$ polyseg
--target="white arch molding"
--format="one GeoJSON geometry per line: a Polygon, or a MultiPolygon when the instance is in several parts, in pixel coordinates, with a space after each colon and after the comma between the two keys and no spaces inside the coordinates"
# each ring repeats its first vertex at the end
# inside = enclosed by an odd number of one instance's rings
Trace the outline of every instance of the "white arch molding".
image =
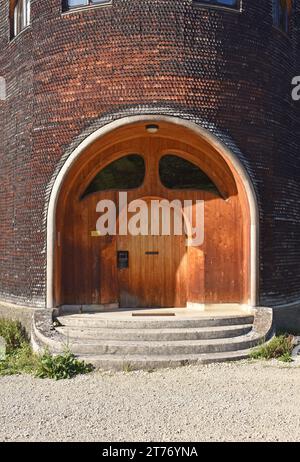
{"type": "Polygon", "coordinates": [[[47,285],[46,300],[46,305],[49,309],[54,308],[54,266],[56,223],[56,212],[59,195],[66,176],[73,164],[86,148],[100,138],[112,131],[130,124],[141,122],[166,122],[181,126],[191,130],[212,145],[223,158],[234,167],[244,187],[248,200],[250,212],[250,291],[248,304],[253,307],[257,306],[258,302],[258,287],[259,223],[258,206],[255,192],[249,176],[245,168],[235,154],[211,132],[195,123],[178,117],[159,115],[135,115],[121,118],[107,124],[88,136],[72,153],[67,159],[56,178],[53,185],[50,196],[47,215],[47,268],[46,281],[47,285]]]}

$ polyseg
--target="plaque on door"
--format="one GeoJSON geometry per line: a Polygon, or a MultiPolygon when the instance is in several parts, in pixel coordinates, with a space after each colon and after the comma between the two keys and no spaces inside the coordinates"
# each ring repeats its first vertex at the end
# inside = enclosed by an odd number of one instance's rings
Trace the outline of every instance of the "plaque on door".
{"type": "Polygon", "coordinates": [[[127,251],[118,251],[117,254],[117,263],[118,269],[125,269],[129,267],[129,252],[127,251]]]}

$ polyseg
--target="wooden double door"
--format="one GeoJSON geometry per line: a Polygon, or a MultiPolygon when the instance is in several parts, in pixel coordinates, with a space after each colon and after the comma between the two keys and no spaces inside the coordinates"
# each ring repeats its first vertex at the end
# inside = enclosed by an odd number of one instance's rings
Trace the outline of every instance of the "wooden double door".
{"type": "Polygon", "coordinates": [[[97,156],[83,164],[79,174],[73,176],[60,201],[62,213],[57,219],[57,272],[60,276],[56,297],[63,304],[77,304],[94,305],[116,303],[121,307],[185,307],[187,302],[202,303],[238,302],[242,299],[243,283],[241,275],[243,270],[243,232],[239,224],[241,220],[241,210],[237,193],[224,199],[225,182],[233,182],[229,172],[220,165],[216,165],[196,148],[183,141],[157,135],[151,136],[143,132],[139,135],[126,140],[107,144],[97,156]],[[187,246],[188,231],[178,235],[173,225],[176,221],[174,216],[179,210],[170,209],[171,232],[165,236],[160,225],[157,234],[152,234],[153,220],[150,203],[154,201],[192,201],[192,223],[195,218],[194,204],[198,201],[204,202],[204,241],[197,245],[187,246]],[[120,205],[120,192],[127,194],[127,204],[134,208],[126,212],[127,223],[136,216],[138,200],[150,205],[147,225],[150,231],[145,235],[119,232],[120,225],[124,220],[125,207],[120,205]],[[115,205],[116,231],[105,235],[96,228],[100,215],[99,204],[102,200],[115,205]]]}

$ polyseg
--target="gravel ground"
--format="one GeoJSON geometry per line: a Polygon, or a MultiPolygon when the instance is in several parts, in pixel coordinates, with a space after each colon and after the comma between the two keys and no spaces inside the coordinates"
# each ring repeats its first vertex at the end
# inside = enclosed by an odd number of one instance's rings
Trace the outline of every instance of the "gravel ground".
{"type": "Polygon", "coordinates": [[[99,372],[65,381],[56,381],[38,379],[28,376],[0,377],[0,441],[7,441],[212,441],[300,441],[300,366],[291,366],[278,363],[246,362],[189,367],[151,372],[110,373],[99,372]]]}

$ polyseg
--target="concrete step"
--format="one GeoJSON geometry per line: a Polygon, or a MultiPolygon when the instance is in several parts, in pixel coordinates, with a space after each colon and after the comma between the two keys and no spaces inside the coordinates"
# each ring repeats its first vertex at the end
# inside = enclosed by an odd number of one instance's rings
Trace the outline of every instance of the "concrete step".
{"type": "Polygon", "coordinates": [[[185,316],[163,317],[157,317],[153,316],[149,317],[111,316],[106,316],[99,313],[92,314],[66,315],[57,317],[57,321],[63,326],[73,327],[86,329],[87,328],[99,328],[122,329],[170,329],[203,328],[208,327],[237,326],[253,324],[254,319],[254,315],[224,316],[205,317],[199,316],[185,316]]]}
{"type": "Polygon", "coordinates": [[[101,340],[140,341],[170,341],[212,339],[231,338],[244,335],[250,332],[252,328],[252,324],[244,324],[240,325],[234,325],[214,327],[186,328],[152,329],[119,329],[90,327],[86,328],[69,326],[59,327],[55,329],[61,334],[68,339],[76,341],[83,340],[101,340]]]}
{"type": "Polygon", "coordinates": [[[190,365],[201,364],[206,364],[231,361],[236,361],[248,358],[251,350],[247,349],[230,352],[225,352],[209,354],[193,355],[195,354],[185,355],[173,355],[148,356],[130,355],[126,356],[104,355],[83,355],[78,358],[88,363],[93,364],[95,368],[105,370],[121,370],[125,371],[138,370],[152,370],[162,368],[172,368],[190,365]]]}
{"type": "Polygon", "coordinates": [[[83,340],[75,341],[71,339],[65,342],[65,346],[69,348],[77,355],[95,354],[102,355],[146,355],[150,356],[165,355],[176,355],[193,354],[212,353],[245,349],[251,348],[257,345],[261,339],[256,335],[251,333],[240,337],[205,340],[193,340],[171,341],[141,341],[135,342],[131,341],[95,340],[83,340]]]}
{"type": "Polygon", "coordinates": [[[262,307],[255,311],[255,316],[245,314],[229,315],[207,315],[186,313],[172,317],[161,317],[157,316],[143,317],[132,317],[127,313],[102,313],[67,315],[57,317],[62,326],[52,325],[56,312],[43,310],[36,311],[33,318],[32,333],[32,344],[35,351],[40,352],[46,348],[51,352],[55,354],[61,353],[68,347],[76,356],[103,369],[121,370],[142,369],[153,369],[163,367],[175,367],[187,364],[198,364],[242,359],[248,357],[251,348],[256,346],[273,335],[273,311],[262,307]]]}

